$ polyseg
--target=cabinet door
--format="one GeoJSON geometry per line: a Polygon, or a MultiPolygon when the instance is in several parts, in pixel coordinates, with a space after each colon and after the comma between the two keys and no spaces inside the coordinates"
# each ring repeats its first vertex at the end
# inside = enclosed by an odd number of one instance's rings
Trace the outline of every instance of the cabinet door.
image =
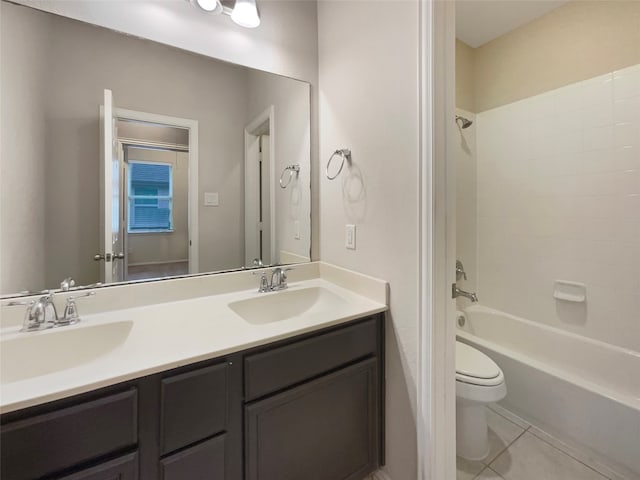
{"type": "Polygon", "coordinates": [[[248,480],[359,480],[378,466],[377,443],[379,432],[379,414],[377,360],[372,358],[282,393],[246,406],[245,415],[246,472],[248,480]]]}
{"type": "Polygon", "coordinates": [[[225,480],[225,435],[221,435],[167,457],[161,460],[161,480],[225,480]]]}
{"type": "Polygon", "coordinates": [[[138,463],[137,460],[137,453],[132,453],[113,460],[109,461],[67,476],[62,477],[58,480],[137,480],[138,463]]]}
{"type": "Polygon", "coordinates": [[[227,426],[227,416],[228,410],[227,399],[229,395],[228,380],[228,373],[229,367],[227,363],[223,363],[164,378],[161,383],[161,453],[166,454],[194,443],[224,431],[227,426]]]}

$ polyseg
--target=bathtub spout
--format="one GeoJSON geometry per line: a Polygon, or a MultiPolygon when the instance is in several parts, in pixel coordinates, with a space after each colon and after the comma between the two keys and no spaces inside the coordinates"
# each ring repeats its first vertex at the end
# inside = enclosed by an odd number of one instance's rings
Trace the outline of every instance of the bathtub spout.
{"type": "Polygon", "coordinates": [[[478,302],[478,298],[476,294],[476,293],[467,292],[457,287],[455,283],[452,286],[452,298],[463,297],[469,299],[470,301],[475,303],[478,302]]]}

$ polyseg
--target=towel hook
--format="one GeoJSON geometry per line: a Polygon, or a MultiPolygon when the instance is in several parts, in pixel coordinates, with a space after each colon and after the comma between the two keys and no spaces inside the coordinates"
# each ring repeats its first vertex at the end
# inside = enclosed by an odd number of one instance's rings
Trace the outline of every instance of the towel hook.
{"type": "Polygon", "coordinates": [[[351,159],[351,149],[337,149],[331,156],[326,166],[326,177],[330,180],[334,180],[341,172],[344,166],[345,160],[350,163],[351,159]],[[331,176],[329,173],[330,166],[333,160],[338,154],[341,158],[341,163],[339,168],[335,175],[331,176]]]}
{"type": "Polygon", "coordinates": [[[300,165],[298,164],[294,164],[296,165],[289,165],[284,168],[281,174],[279,182],[281,188],[286,189],[286,188],[291,182],[294,174],[298,174],[300,170],[300,165]],[[283,178],[285,174],[288,170],[289,172],[289,176],[288,180],[285,185],[284,183],[283,185],[283,178]]]}

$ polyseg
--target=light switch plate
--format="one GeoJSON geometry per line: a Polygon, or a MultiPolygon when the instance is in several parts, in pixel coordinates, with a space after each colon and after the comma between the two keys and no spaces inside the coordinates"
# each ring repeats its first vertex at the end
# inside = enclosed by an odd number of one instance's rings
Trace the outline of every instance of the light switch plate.
{"type": "Polygon", "coordinates": [[[204,193],[204,205],[207,206],[219,206],[219,197],[218,193],[214,193],[206,192],[208,193],[204,193]]]}
{"type": "Polygon", "coordinates": [[[294,220],[294,239],[299,240],[300,238],[300,223],[297,219],[295,222],[294,220]]]}
{"type": "Polygon", "coordinates": [[[345,230],[345,245],[347,249],[351,249],[356,250],[356,226],[347,224],[345,230]]]}

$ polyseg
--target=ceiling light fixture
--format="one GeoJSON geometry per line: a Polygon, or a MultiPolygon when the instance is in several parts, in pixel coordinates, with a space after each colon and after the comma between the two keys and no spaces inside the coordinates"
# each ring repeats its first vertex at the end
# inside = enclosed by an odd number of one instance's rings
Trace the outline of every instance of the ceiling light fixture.
{"type": "Polygon", "coordinates": [[[235,5],[231,14],[231,17],[234,22],[239,25],[246,28],[257,28],[260,24],[260,19],[255,0],[236,0],[235,5]]]}
{"type": "Polygon", "coordinates": [[[223,14],[230,15],[233,21],[240,26],[247,28],[255,28],[259,26],[261,22],[256,3],[256,0],[235,0],[235,4],[233,9],[223,5],[221,0],[186,0],[191,4],[198,7],[204,12],[212,14],[223,14]]]}
{"type": "Polygon", "coordinates": [[[220,0],[190,0],[190,3],[197,6],[202,10],[208,13],[215,14],[219,14],[223,13],[223,7],[220,0]]]}

